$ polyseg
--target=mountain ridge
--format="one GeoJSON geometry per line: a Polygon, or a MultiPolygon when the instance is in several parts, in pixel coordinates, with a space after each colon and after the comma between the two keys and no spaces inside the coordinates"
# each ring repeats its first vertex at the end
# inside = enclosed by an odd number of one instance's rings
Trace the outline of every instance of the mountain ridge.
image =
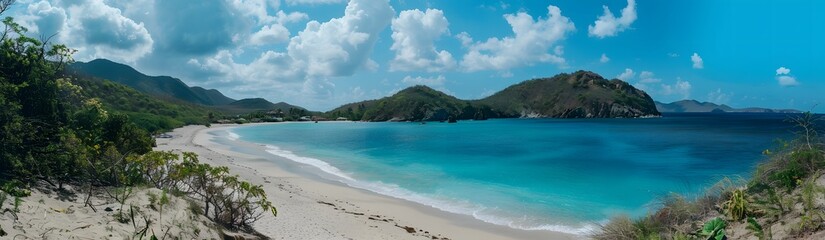
{"type": "Polygon", "coordinates": [[[262,98],[250,98],[237,100],[226,96],[217,89],[207,89],[197,86],[189,86],[179,79],[168,76],[149,76],[140,72],[131,66],[106,59],[96,59],[88,62],[76,62],[68,66],[74,73],[96,78],[109,80],[127,86],[140,92],[146,93],[166,100],[177,100],[209,107],[222,112],[235,114],[278,109],[287,110],[291,108],[306,110],[305,108],[289,104],[284,102],[274,103],[262,98]]]}

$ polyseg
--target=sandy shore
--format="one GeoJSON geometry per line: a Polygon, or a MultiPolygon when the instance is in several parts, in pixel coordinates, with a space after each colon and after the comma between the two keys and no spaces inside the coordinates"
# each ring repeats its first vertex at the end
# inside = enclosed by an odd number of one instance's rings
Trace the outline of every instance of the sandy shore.
{"type": "Polygon", "coordinates": [[[255,224],[255,228],[262,233],[275,239],[478,239],[577,239],[583,237],[559,232],[519,230],[484,222],[468,216],[444,212],[429,206],[394,198],[347,186],[341,183],[311,176],[310,172],[318,172],[314,167],[296,163],[287,159],[264,153],[264,146],[234,140],[231,144],[218,144],[210,132],[225,130],[239,125],[213,125],[210,129],[203,126],[189,126],[173,130],[171,139],[158,139],[156,150],[169,150],[193,152],[200,156],[201,161],[215,165],[228,166],[231,172],[255,184],[263,185],[271,200],[277,205],[278,217],[266,217],[255,224]]]}

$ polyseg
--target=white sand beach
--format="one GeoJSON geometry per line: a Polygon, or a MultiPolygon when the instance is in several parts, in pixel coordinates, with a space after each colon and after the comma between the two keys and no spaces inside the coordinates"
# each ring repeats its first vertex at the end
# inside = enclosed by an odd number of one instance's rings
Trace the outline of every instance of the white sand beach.
{"type": "Polygon", "coordinates": [[[563,233],[539,230],[534,231],[520,230],[484,222],[468,216],[445,212],[432,207],[347,186],[341,183],[310,176],[298,171],[281,167],[277,163],[290,164],[301,170],[314,171],[312,166],[298,164],[284,158],[266,154],[251,155],[243,152],[263,152],[263,146],[255,144],[236,141],[230,146],[213,142],[213,135],[209,132],[225,130],[239,125],[214,125],[209,128],[202,126],[191,126],[175,129],[171,134],[174,138],[158,139],[156,150],[167,150],[193,152],[200,156],[201,161],[215,165],[228,166],[231,172],[250,182],[263,185],[271,201],[278,207],[278,217],[267,216],[255,224],[255,229],[262,233],[275,239],[480,239],[579,239],[585,237],[563,233]],[[256,149],[260,151],[236,151],[240,149],[256,149]]]}

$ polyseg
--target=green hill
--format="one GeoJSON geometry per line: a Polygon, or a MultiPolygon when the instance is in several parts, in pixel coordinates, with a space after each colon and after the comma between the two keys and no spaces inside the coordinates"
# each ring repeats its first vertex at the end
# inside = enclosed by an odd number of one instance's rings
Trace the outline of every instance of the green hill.
{"type": "Polygon", "coordinates": [[[486,105],[508,117],[542,117],[565,118],[604,118],[658,116],[659,114],[651,97],[644,92],[619,79],[607,80],[597,74],[587,71],[578,71],[571,74],[559,74],[551,78],[545,78],[529,80],[509,87],[489,97],[476,101],[480,104],[486,105]]]}
{"type": "Polygon", "coordinates": [[[187,102],[205,105],[221,105],[233,102],[235,100],[225,96],[216,90],[208,90],[198,87],[191,88],[184,83],[179,79],[166,76],[148,76],[127,65],[114,62],[104,59],[97,59],[86,63],[78,62],[71,64],[70,69],[76,73],[109,80],[126,85],[139,91],[164,98],[172,98],[182,100],[187,102]]]}
{"type": "Polygon", "coordinates": [[[483,117],[486,110],[488,117],[491,111],[483,106],[478,106],[470,102],[462,100],[425,86],[415,86],[403,90],[391,96],[380,99],[348,104],[335,109],[327,113],[332,117],[345,117],[352,120],[377,121],[442,121],[447,120],[451,117],[458,119],[471,119],[475,116],[480,119],[487,117],[483,117]]]}
{"type": "Polygon", "coordinates": [[[110,80],[125,85],[143,93],[174,102],[184,102],[207,106],[223,113],[232,114],[243,114],[258,111],[266,111],[280,109],[286,111],[291,108],[299,109],[303,108],[285,103],[273,103],[261,98],[257,98],[237,100],[227,97],[217,90],[213,89],[206,89],[196,86],[190,87],[179,79],[166,76],[148,76],[127,65],[104,59],[97,59],[86,63],[82,62],[76,62],[70,65],[68,72],[72,73],[73,75],[110,80]]]}
{"type": "Polygon", "coordinates": [[[353,120],[374,121],[443,121],[452,117],[459,120],[467,119],[533,117],[574,118],[605,118],[659,116],[652,99],[644,92],[620,80],[607,80],[592,72],[579,71],[572,74],[560,74],[550,78],[529,80],[509,87],[489,97],[479,100],[461,100],[425,86],[414,86],[401,91],[391,96],[380,99],[347,104],[328,112],[327,115],[332,118],[343,117],[353,120]]]}
{"type": "Polygon", "coordinates": [[[225,96],[219,91],[215,89],[205,89],[199,86],[189,87],[198,98],[202,99],[215,104],[210,105],[222,105],[231,103],[235,101],[234,99],[225,96]]]}
{"type": "Polygon", "coordinates": [[[151,132],[164,130],[168,130],[188,124],[206,124],[210,110],[205,107],[177,100],[161,100],[145,93],[140,92],[125,85],[111,81],[103,79],[94,78],[86,76],[72,77],[71,82],[81,88],[81,95],[88,98],[98,98],[103,104],[104,108],[109,111],[127,114],[132,122],[136,123],[138,126],[151,132]]]}

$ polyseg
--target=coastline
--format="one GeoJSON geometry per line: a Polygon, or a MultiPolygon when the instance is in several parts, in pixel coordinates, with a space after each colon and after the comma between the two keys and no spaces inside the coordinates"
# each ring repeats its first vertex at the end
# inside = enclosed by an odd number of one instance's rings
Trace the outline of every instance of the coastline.
{"type": "Polygon", "coordinates": [[[472,239],[580,239],[585,237],[566,233],[543,230],[521,230],[481,221],[470,216],[446,212],[429,206],[368,191],[309,174],[320,171],[313,167],[267,153],[265,146],[241,141],[234,141],[230,144],[216,142],[212,132],[231,129],[240,125],[214,125],[209,128],[202,126],[188,126],[176,129],[171,134],[173,138],[157,140],[158,145],[154,150],[169,150],[195,152],[202,161],[211,164],[230,167],[230,172],[252,183],[262,185],[278,210],[278,217],[266,216],[254,225],[256,230],[275,239],[472,239]]]}

